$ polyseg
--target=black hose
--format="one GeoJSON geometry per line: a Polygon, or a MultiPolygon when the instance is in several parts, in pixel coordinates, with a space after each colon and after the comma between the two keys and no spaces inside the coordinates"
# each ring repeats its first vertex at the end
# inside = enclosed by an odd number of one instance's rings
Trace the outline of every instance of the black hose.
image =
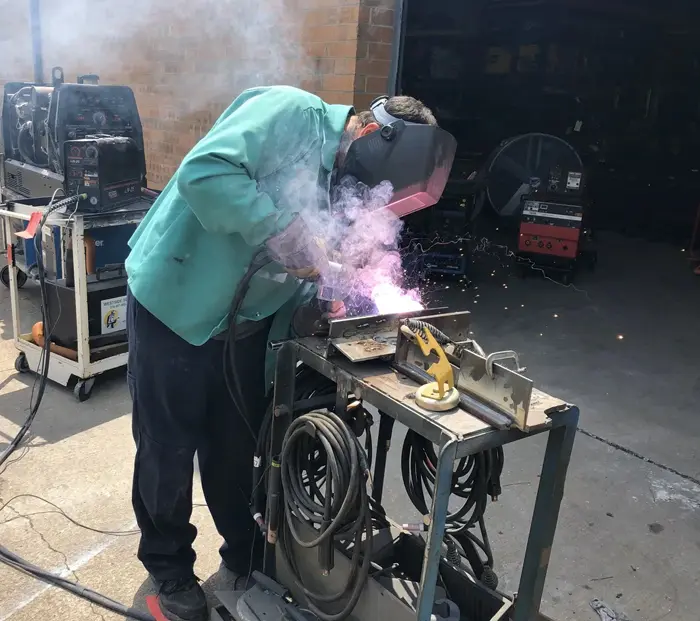
{"type": "Polygon", "coordinates": [[[288,428],[283,444],[281,459],[281,474],[284,493],[285,517],[281,539],[283,550],[298,584],[302,586],[312,612],[324,621],[340,621],[350,615],[358,602],[369,575],[372,555],[363,552],[363,542],[371,542],[373,514],[366,485],[370,466],[360,442],[348,425],[333,412],[311,412],[295,419],[288,428]],[[345,586],[337,592],[327,595],[317,593],[305,586],[296,561],[293,548],[295,544],[304,548],[318,548],[321,571],[328,572],[332,569],[336,543],[351,548],[351,572],[345,586]],[[304,537],[303,530],[313,532],[312,538],[304,537]]]}
{"type": "MultiPolygon", "coordinates": [[[[493,567],[493,556],[484,521],[488,497],[497,498],[501,491],[500,479],[504,462],[502,446],[461,459],[457,464],[453,472],[451,493],[462,501],[446,518],[446,535],[454,537],[460,544],[477,577],[480,578],[485,566],[493,567]],[[476,527],[480,529],[480,538],[470,531],[476,527]],[[486,563],[482,562],[479,555],[479,549],[486,557],[486,563]]],[[[413,505],[422,515],[427,516],[430,512],[430,502],[434,495],[438,456],[432,442],[410,430],[406,436],[402,451],[401,465],[403,482],[407,493],[413,505]]]]}
{"type": "Polygon", "coordinates": [[[248,270],[237,286],[229,315],[229,326],[223,350],[224,377],[227,389],[253,440],[257,442],[258,435],[252,422],[246,405],[240,380],[237,372],[235,359],[236,347],[237,321],[252,278],[264,267],[271,262],[264,249],[257,252],[252,259],[248,270]]]}
{"type": "Polygon", "coordinates": [[[88,601],[122,616],[139,621],[155,621],[151,615],[128,607],[112,599],[64,578],[50,573],[26,561],[13,553],[0,544],[0,562],[53,586],[60,588],[88,601]]]}

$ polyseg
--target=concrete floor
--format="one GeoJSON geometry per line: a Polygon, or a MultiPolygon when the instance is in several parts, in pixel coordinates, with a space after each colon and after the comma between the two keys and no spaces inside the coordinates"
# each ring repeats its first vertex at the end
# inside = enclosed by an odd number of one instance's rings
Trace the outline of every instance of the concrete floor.
{"type": "MultiPolygon", "coordinates": [[[[479,255],[474,277],[477,288],[463,290],[460,283],[436,283],[434,297],[448,302],[453,309],[472,309],[476,336],[487,350],[517,349],[539,387],[580,405],[582,432],[577,437],[545,591],[544,612],[561,621],[597,620],[588,603],[599,597],[634,621],[697,621],[700,605],[700,416],[697,405],[700,395],[700,332],[696,325],[700,303],[700,280],[693,276],[680,249],[606,236],[601,240],[599,268],[594,274],[581,273],[574,290],[537,278],[519,280],[493,257],[479,255]]],[[[91,400],[79,406],[68,391],[52,386],[48,389],[29,450],[0,475],[0,506],[18,494],[35,494],[53,502],[78,521],[102,530],[130,531],[134,525],[129,503],[132,450],[128,395],[123,375],[118,374],[100,381],[91,400]]],[[[21,497],[0,511],[0,542],[35,563],[72,577],[125,603],[140,606],[150,586],[135,556],[137,539],[134,535],[110,536],[79,529],[39,499],[21,497]]],[[[487,516],[503,590],[515,592],[545,439],[535,438],[507,447],[502,499],[489,507],[487,516]]],[[[0,621],[111,619],[117,617],[0,566],[0,621]]],[[[28,407],[32,376],[14,374],[8,293],[2,289],[0,301],[0,449],[17,430],[28,407]]],[[[205,507],[196,506],[192,518],[199,529],[197,574],[208,581],[208,590],[226,578],[217,573],[219,540],[205,507]]],[[[390,462],[385,505],[393,516],[409,522],[413,515],[404,498],[397,464],[401,438],[398,433],[390,462]]],[[[22,294],[24,307],[35,314],[39,292],[29,284],[22,294]]]]}

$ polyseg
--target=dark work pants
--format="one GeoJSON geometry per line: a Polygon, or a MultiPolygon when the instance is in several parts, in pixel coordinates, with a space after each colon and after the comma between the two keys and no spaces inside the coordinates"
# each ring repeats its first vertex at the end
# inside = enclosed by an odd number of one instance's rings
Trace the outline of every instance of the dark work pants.
{"type": "MultiPolygon", "coordinates": [[[[127,325],[129,346],[128,381],[133,403],[133,432],[137,448],[133,483],[132,502],[141,534],[138,557],[155,580],[160,581],[191,576],[195,557],[192,545],[198,531],[191,523],[194,457],[197,453],[204,495],[218,531],[226,541],[220,551],[226,566],[239,573],[247,573],[251,557],[262,556],[262,542],[248,508],[251,489],[254,442],[227,390],[223,367],[223,341],[213,340],[199,347],[189,344],[171,331],[137,302],[129,292],[127,325]]],[[[257,427],[261,422],[265,407],[264,365],[268,330],[262,330],[236,343],[236,365],[251,421],[257,427]]]]}

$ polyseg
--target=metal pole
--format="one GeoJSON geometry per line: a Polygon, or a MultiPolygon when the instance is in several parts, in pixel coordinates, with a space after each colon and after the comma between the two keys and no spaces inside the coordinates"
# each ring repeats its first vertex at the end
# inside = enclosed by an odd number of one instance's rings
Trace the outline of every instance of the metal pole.
{"type": "Polygon", "coordinates": [[[551,430],[549,434],[526,550],[513,617],[514,621],[530,621],[538,617],[553,542],[569,464],[577,428],[579,412],[577,408],[572,408],[569,412],[560,414],[566,420],[565,425],[551,430]]]}
{"type": "Polygon", "coordinates": [[[389,78],[389,84],[388,95],[393,96],[400,94],[400,83],[402,68],[405,28],[404,11],[407,0],[394,0],[395,3],[394,14],[392,50],[389,78]]]}
{"type": "Polygon", "coordinates": [[[454,462],[456,457],[458,443],[457,439],[451,439],[442,448],[439,455],[436,475],[434,497],[431,512],[429,529],[423,564],[417,614],[417,621],[430,621],[433,610],[436,586],[441,558],[442,547],[452,483],[454,462]]]}
{"type": "Polygon", "coordinates": [[[41,85],[45,84],[44,79],[43,53],[42,46],[41,17],[40,4],[40,0],[29,0],[30,20],[32,47],[32,52],[34,72],[34,82],[41,85]]]}

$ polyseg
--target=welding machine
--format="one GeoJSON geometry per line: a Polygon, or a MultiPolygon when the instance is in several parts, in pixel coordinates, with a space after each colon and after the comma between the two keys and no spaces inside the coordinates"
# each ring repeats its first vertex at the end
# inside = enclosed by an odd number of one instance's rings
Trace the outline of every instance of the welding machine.
{"type": "Polygon", "coordinates": [[[583,183],[583,172],[579,170],[563,170],[556,165],[551,171],[546,189],[535,188],[529,194],[523,195],[521,202],[521,213],[518,238],[518,255],[526,270],[528,265],[556,271],[560,273],[562,281],[568,284],[582,250],[584,214],[583,183]]]}

